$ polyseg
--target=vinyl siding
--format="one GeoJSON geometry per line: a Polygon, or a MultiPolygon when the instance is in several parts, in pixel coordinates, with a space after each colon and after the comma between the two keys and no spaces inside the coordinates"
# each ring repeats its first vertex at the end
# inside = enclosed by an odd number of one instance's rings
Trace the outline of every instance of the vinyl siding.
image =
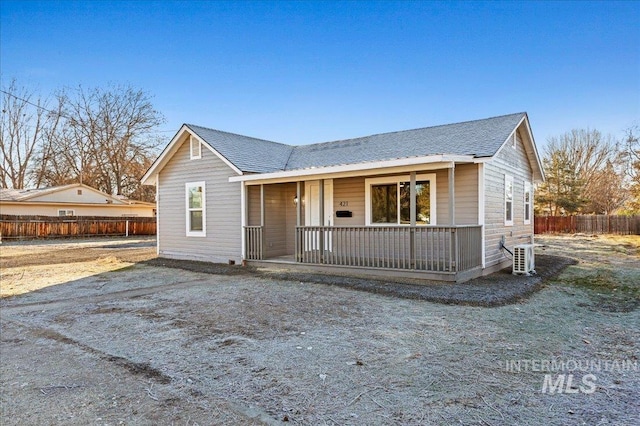
{"type": "Polygon", "coordinates": [[[247,215],[248,219],[247,226],[261,226],[261,206],[260,185],[248,185],[246,189],[248,208],[247,215]]]}
{"type": "Polygon", "coordinates": [[[455,213],[457,225],[476,225],[479,223],[478,218],[478,168],[476,164],[466,164],[462,165],[457,165],[455,169],[455,213]]]}
{"type": "Polygon", "coordinates": [[[533,219],[529,225],[524,225],[524,207],[523,202],[525,181],[533,182],[533,173],[525,152],[520,132],[518,130],[516,149],[512,147],[511,143],[506,143],[491,161],[485,163],[485,258],[487,267],[503,262],[510,261],[510,257],[506,257],[500,247],[501,236],[505,236],[505,246],[511,250],[514,245],[531,242],[533,238],[533,219]],[[504,203],[505,175],[513,176],[514,185],[513,212],[513,226],[504,226],[504,203]]]}
{"type": "Polygon", "coordinates": [[[449,198],[448,169],[441,169],[436,171],[436,206],[437,210],[436,213],[436,225],[442,226],[451,224],[449,217],[449,204],[448,202],[449,198]]]}
{"type": "Polygon", "coordinates": [[[264,231],[265,255],[266,258],[293,254],[295,241],[296,210],[293,200],[296,193],[296,183],[289,183],[287,184],[264,185],[265,197],[265,227],[264,231]]]}
{"type": "Polygon", "coordinates": [[[334,179],[333,184],[333,202],[334,222],[335,226],[365,226],[365,177],[354,177],[352,178],[334,179]],[[346,210],[352,212],[352,218],[337,218],[335,212],[339,210],[346,210]],[[347,203],[348,205],[341,205],[339,203],[347,203]]]}
{"type": "Polygon", "coordinates": [[[158,193],[158,226],[159,230],[158,249],[160,257],[184,258],[216,262],[241,261],[241,253],[240,182],[230,183],[228,178],[237,174],[214,154],[203,146],[201,159],[190,160],[188,134],[181,140],[181,146],[160,173],[158,193]],[[186,237],[185,183],[197,181],[205,181],[206,213],[206,237],[186,237]]]}

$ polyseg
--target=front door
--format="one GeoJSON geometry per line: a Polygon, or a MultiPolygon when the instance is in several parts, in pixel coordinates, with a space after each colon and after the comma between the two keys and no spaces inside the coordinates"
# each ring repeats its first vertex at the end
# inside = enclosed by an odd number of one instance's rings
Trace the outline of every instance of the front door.
{"type": "MultiPolygon", "coordinates": [[[[306,226],[332,226],[333,220],[333,179],[326,179],[324,182],[324,223],[320,225],[320,209],[319,186],[319,181],[309,181],[305,182],[306,205],[305,208],[305,222],[306,226]]],[[[306,250],[317,250],[319,247],[319,234],[315,233],[308,241],[306,250]]],[[[331,250],[331,236],[329,232],[325,232],[325,250],[331,250]]]]}

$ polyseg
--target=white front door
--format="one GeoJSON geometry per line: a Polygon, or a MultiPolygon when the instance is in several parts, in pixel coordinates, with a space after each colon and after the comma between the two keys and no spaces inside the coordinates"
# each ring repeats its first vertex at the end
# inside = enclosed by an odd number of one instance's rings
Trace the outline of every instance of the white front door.
{"type": "MultiPolygon", "coordinates": [[[[319,181],[309,181],[305,182],[306,205],[305,206],[305,226],[332,226],[333,220],[333,179],[326,179],[324,182],[324,223],[320,225],[320,210],[319,187],[319,181]]],[[[317,249],[319,244],[319,235],[315,235],[308,242],[307,250],[317,249]]],[[[329,232],[325,232],[325,250],[331,250],[331,236],[329,232]]]]}

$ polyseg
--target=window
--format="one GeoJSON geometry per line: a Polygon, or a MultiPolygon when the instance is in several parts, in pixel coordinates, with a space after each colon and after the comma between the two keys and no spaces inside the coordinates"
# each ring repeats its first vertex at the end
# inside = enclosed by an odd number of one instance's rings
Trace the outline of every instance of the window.
{"type": "Polygon", "coordinates": [[[186,236],[198,236],[202,237],[206,236],[206,211],[205,188],[205,181],[198,182],[186,183],[186,236]]]}
{"type": "MultiPolygon", "coordinates": [[[[396,176],[392,177],[366,179],[366,225],[409,225],[411,221],[411,201],[410,180],[409,176],[396,176]]],[[[435,225],[435,174],[428,174],[416,176],[416,199],[415,216],[417,225],[435,225]]]]}
{"type": "Polygon", "coordinates": [[[74,216],[74,210],[67,210],[61,209],[63,210],[58,210],[58,216],[74,216]]]}
{"type": "Polygon", "coordinates": [[[513,192],[514,188],[513,181],[513,177],[511,176],[505,175],[505,190],[504,194],[505,204],[505,226],[513,226],[513,192]]]}
{"type": "Polygon", "coordinates": [[[531,204],[532,196],[531,185],[529,182],[525,182],[524,185],[524,224],[531,224],[531,204]]]}
{"type": "Polygon", "coordinates": [[[77,191],[77,195],[82,195],[82,189],[78,189],[77,191]]]}
{"type": "Polygon", "coordinates": [[[190,136],[190,158],[191,160],[196,159],[200,159],[201,157],[201,146],[200,142],[196,137],[192,136],[190,136]]]}

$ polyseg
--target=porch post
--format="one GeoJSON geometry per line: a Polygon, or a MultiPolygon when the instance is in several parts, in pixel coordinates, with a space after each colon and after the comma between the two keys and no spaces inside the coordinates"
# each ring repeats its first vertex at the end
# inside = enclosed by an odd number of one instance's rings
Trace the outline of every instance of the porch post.
{"type": "Polygon", "coordinates": [[[296,225],[297,227],[301,226],[301,206],[302,202],[301,193],[301,182],[297,180],[296,185],[296,197],[297,201],[296,206],[296,225]]]}
{"type": "Polygon", "coordinates": [[[246,260],[246,230],[245,228],[247,224],[247,203],[246,190],[247,190],[244,180],[241,184],[241,190],[240,194],[241,202],[241,259],[242,261],[246,260]]]}
{"type": "MultiPolygon", "coordinates": [[[[324,179],[319,179],[319,223],[320,227],[324,227],[324,179]]],[[[324,242],[324,238],[325,234],[322,228],[319,234],[320,263],[324,263],[324,248],[325,250],[324,242]]]]}
{"type": "Polygon", "coordinates": [[[456,163],[452,162],[451,166],[448,170],[448,180],[449,198],[448,203],[449,201],[449,221],[450,225],[455,226],[455,164],[456,163]]]}
{"type": "Polygon", "coordinates": [[[296,208],[296,219],[295,242],[294,248],[295,252],[295,256],[294,257],[296,262],[301,262],[301,244],[298,227],[302,226],[301,225],[301,206],[302,202],[301,193],[301,182],[297,180],[296,185],[296,201],[297,199],[296,208]]]}
{"type": "MultiPolygon", "coordinates": [[[[450,167],[448,170],[448,174],[449,204],[449,222],[451,227],[455,226],[455,162],[452,162],[450,167]]],[[[458,236],[455,228],[452,228],[449,252],[449,270],[453,271],[455,267],[456,273],[458,270],[458,236]]]]}
{"type": "Polygon", "coordinates": [[[410,258],[409,260],[411,269],[415,269],[415,255],[416,251],[415,244],[415,237],[416,215],[417,198],[416,179],[416,172],[412,171],[410,174],[410,258]]]}
{"type": "Polygon", "coordinates": [[[260,223],[262,235],[261,242],[260,253],[261,251],[261,259],[266,259],[265,246],[265,231],[264,226],[265,228],[265,203],[264,184],[260,184],[260,223]]]}

